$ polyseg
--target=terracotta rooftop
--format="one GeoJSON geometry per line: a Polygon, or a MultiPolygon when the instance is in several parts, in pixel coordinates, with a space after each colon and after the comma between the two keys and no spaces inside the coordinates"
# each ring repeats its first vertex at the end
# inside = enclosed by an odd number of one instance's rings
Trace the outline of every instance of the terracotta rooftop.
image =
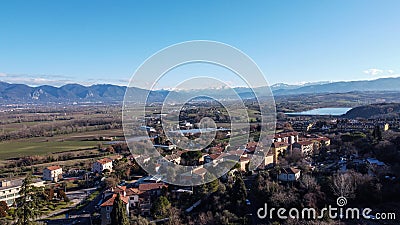
{"type": "Polygon", "coordinates": [[[246,145],[246,149],[250,151],[250,152],[254,152],[256,149],[258,145],[258,142],[251,141],[253,142],[248,142],[246,145]]]}
{"type": "Polygon", "coordinates": [[[221,155],[219,154],[210,154],[209,157],[214,160],[216,159],[221,155]]]}
{"type": "Polygon", "coordinates": [[[51,167],[47,167],[47,169],[52,171],[55,170],[61,169],[61,167],[59,166],[49,166],[51,167]]]}
{"type": "Polygon", "coordinates": [[[128,196],[141,194],[144,192],[142,192],[137,188],[130,188],[126,189],[126,195],[128,196]]]}
{"type": "Polygon", "coordinates": [[[297,136],[298,134],[299,133],[294,131],[292,132],[287,132],[275,134],[275,138],[280,138],[293,136],[297,136]]]}
{"type": "Polygon", "coordinates": [[[156,189],[160,189],[164,187],[169,187],[166,184],[162,183],[147,183],[143,184],[139,184],[139,186],[138,190],[141,191],[147,191],[156,189]]]}
{"type": "Polygon", "coordinates": [[[317,139],[317,140],[322,141],[327,141],[331,140],[327,137],[320,137],[318,138],[317,139]]]}
{"type": "Polygon", "coordinates": [[[298,141],[297,143],[301,145],[311,145],[314,143],[311,141],[298,141]]]}
{"type": "MultiPolygon", "coordinates": [[[[102,207],[109,206],[113,206],[115,199],[117,196],[117,194],[113,194],[113,196],[106,201],[101,204],[100,206],[102,207]]],[[[126,204],[130,203],[129,202],[129,197],[125,196],[120,196],[122,201],[126,204]]]]}
{"type": "Polygon", "coordinates": [[[105,164],[113,161],[111,160],[113,159],[107,158],[102,158],[104,159],[100,159],[96,161],[99,162],[99,163],[104,165],[105,164]]]}

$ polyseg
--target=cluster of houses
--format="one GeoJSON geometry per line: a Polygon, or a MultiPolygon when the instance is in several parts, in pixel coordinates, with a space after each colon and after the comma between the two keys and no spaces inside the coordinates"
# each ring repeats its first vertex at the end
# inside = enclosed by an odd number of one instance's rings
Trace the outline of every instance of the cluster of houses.
{"type": "MultiPolygon", "coordinates": [[[[290,152],[298,152],[305,156],[311,155],[314,151],[330,144],[330,139],[326,137],[314,136],[309,136],[299,137],[299,133],[295,131],[277,133],[274,137],[270,149],[265,155],[259,167],[261,169],[270,168],[277,164],[280,156],[290,152]]],[[[196,163],[196,168],[186,173],[182,174],[179,178],[183,181],[192,179],[203,178],[207,172],[209,164],[214,165],[229,160],[238,159],[239,171],[248,171],[247,167],[255,153],[257,147],[263,149],[262,143],[251,141],[241,148],[240,149],[230,150],[229,146],[225,146],[221,144],[208,148],[196,163]]],[[[181,165],[185,163],[181,156],[186,150],[172,150],[170,154],[161,158],[155,162],[155,172],[159,170],[160,166],[164,166],[170,163],[181,165]]],[[[142,163],[150,163],[151,159],[149,156],[141,155],[137,155],[132,158],[142,163]]],[[[294,172],[294,176],[286,176],[289,177],[299,177],[299,171],[294,168],[287,168],[286,170],[281,172],[281,174],[288,174],[294,172]]],[[[282,180],[288,180],[282,177],[282,180]]]]}
{"type": "MultiPolygon", "coordinates": [[[[0,182],[0,201],[5,201],[8,206],[12,206],[15,202],[18,197],[20,197],[19,192],[23,181],[22,177],[17,179],[5,179],[0,182]]],[[[44,187],[46,181],[54,182],[56,183],[63,179],[63,169],[57,165],[53,165],[43,169],[42,179],[35,179],[32,184],[33,186],[40,187],[44,187]]],[[[101,173],[106,169],[112,172],[112,163],[113,159],[109,158],[104,158],[97,161],[93,163],[92,168],[92,172],[97,173],[101,173]]]]}
{"type": "MultiPolygon", "coordinates": [[[[56,165],[52,165],[54,166],[50,166],[43,169],[43,180],[48,181],[54,182],[56,183],[63,178],[63,171],[61,167],[56,165]]],[[[104,158],[96,161],[92,164],[92,169],[90,170],[94,173],[99,173],[100,175],[103,171],[107,170],[108,172],[112,172],[113,165],[112,163],[114,159],[110,158],[104,158]]]]}
{"type": "Polygon", "coordinates": [[[278,163],[278,156],[288,151],[293,152],[298,152],[305,156],[310,155],[316,150],[320,149],[324,146],[330,146],[330,139],[326,137],[322,137],[316,136],[299,138],[299,133],[295,131],[292,132],[284,132],[276,134],[273,140],[271,147],[272,152],[274,156],[274,163],[278,163]]]}
{"type": "MultiPolygon", "coordinates": [[[[309,132],[314,130],[321,131],[327,131],[332,130],[341,132],[358,131],[364,132],[362,131],[373,130],[377,125],[382,131],[386,131],[390,128],[394,128],[399,127],[399,121],[395,120],[364,119],[346,119],[326,118],[322,118],[307,116],[296,116],[288,118],[289,123],[293,130],[300,132],[309,132]]],[[[277,123],[277,129],[284,129],[284,124],[288,122],[285,120],[277,123]]]]}
{"type": "Polygon", "coordinates": [[[337,129],[341,131],[361,131],[372,130],[377,126],[383,131],[387,131],[389,128],[389,123],[388,123],[384,121],[380,121],[362,120],[356,120],[352,119],[354,120],[338,120],[337,123],[337,129]]]}
{"type": "Polygon", "coordinates": [[[110,215],[112,211],[114,202],[118,194],[120,195],[123,202],[126,208],[126,212],[128,216],[132,213],[143,216],[149,216],[151,207],[153,201],[165,191],[168,185],[162,182],[145,182],[137,185],[137,187],[117,186],[104,191],[102,195],[102,199],[99,205],[100,209],[101,219],[101,224],[106,225],[111,224],[111,220],[110,215]]]}

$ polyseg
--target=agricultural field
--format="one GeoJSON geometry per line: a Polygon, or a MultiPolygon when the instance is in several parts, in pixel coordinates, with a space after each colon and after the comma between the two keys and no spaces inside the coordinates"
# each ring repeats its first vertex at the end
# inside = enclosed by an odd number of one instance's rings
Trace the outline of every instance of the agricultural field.
{"type": "Polygon", "coordinates": [[[97,141],[52,141],[46,142],[42,141],[40,142],[36,142],[30,139],[22,141],[14,141],[4,142],[0,143],[0,160],[4,160],[26,156],[41,155],[48,155],[48,154],[64,152],[74,150],[81,150],[95,148],[100,143],[97,141]]]}

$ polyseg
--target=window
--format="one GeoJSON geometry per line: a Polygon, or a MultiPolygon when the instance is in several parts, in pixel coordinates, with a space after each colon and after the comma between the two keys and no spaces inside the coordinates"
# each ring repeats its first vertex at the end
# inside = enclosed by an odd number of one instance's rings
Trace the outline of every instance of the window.
{"type": "Polygon", "coordinates": [[[107,206],[106,209],[106,211],[111,211],[111,207],[107,206]]]}
{"type": "Polygon", "coordinates": [[[107,213],[106,215],[107,219],[110,219],[110,213],[107,213]]]}

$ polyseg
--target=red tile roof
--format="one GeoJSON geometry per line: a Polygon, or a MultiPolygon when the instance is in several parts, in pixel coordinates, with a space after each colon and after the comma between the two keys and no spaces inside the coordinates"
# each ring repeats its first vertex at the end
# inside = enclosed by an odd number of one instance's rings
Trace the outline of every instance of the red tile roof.
{"type": "Polygon", "coordinates": [[[301,141],[297,142],[297,143],[304,146],[305,145],[311,145],[314,143],[311,141],[301,141]]]}
{"type": "Polygon", "coordinates": [[[246,145],[246,149],[250,151],[250,152],[254,152],[256,149],[258,145],[258,142],[254,142],[254,141],[252,142],[248,142],[246,145]]]}
{"type": "Polygon", "coordinates": [[[100,159],[96,161],[99,162],[99,163],[104,165],[105,164],[113,161],[111,160],[113,159],[107,158],[102,158],[104,159],[100,159]]]}
{"type": "Polygon", "coordinates": [[[126,189],[126,195],[128,196],[135,195],[139,195],[143,193],[144,192],[142,192],[137,188],[130,188],[126,189]]]}
{"type": "Polygon", "coordinates": [[[330,139],[326,137],[320,137],[318,138],[317,139],[317,140],[324,141],[329,141],[330,139]]]}
{"type": "Polygon", "coordinates": [[[162,183],[147,183],[143,184],[139,184],[139,191],[147,191],[151,190],[160,189],[164,187],[169,187],[166,184],[162,183]]]}
{"type": "Polygon", "coordinates": [[[51,167],[47,167],[47,169],[52,171],[55,170],[61,169],[61,167],[59,166],[49,166],[51,167]]]}
{"type": "Polygon", "coordinates": [[[298,134],[299,133],[294,131],[292,132],[287,132],[275,134],[275,138],[280,138],[293,136],[297,136],[298,134]]]}
{"type": "Polygon", "coordinates": [[[209,157],[214,160],[216,159],[221,155],[219,154],[210,154],[209,157]]]}
{"type": "MultiPolygon", "coordinates": [[[[109,206],[113,206],[115,199],[117,196],[117,194],[113,194],[113,196],[106,201],[101,204],[100,206],[102,207],[109,206]]],[[[126,204],[130,203],[129,202],[129,198],[126,196],[120,196],[122,201],[126,204]]]]}

